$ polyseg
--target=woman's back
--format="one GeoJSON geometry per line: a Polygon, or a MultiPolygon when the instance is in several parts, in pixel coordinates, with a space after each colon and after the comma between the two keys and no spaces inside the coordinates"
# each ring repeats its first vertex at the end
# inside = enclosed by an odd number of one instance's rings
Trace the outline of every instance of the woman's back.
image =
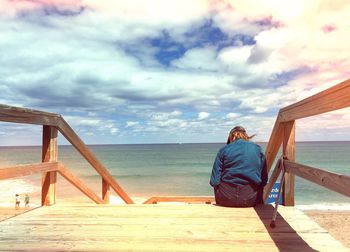
{"type": "Polygon", "coordinates": [[[223,163],[222,180],[228,183],[245,185],[251,183],[256,186],[260,185],[262,181],[261,176],[263,166],[263,162],[265,162],[260,146],[257,145],[252,142],[239,139],[227,145],[221,149],[221,156],[223,163]]]}
{"type": "Polygon", "coordinates": [[[231,130],[228,138],[227,145],[220,149],[215,160],[210,180],[210,185],[214,187],[215,197],[217,204],[225,206],[244,207],[254,206],[256,204],[262,203],[262,191],[267,182],[267,173],[265,157],[260,147],[249,140],[253,137],[247,135],[245,130],[243,127],[237,126],[231,130]]]}

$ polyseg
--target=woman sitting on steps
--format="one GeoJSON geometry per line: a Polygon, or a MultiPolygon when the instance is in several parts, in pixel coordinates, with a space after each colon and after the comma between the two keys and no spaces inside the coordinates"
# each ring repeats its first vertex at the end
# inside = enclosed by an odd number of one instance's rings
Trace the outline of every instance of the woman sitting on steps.
{"type": "Polygon", "coordinates": [[[260,146],[250,141],[250,140],[254,135],[249,137],[244,128],[240,126],[236,126],[231,130],[228,138],[227,145],[220,149],[215,160],[210,180],[210,184],[214,189],[215,199],[217,205],[232,207],[251,207],[257,204],[263,204],[263,189],[267,182],[268,177],[265,157],[260,146]]]}

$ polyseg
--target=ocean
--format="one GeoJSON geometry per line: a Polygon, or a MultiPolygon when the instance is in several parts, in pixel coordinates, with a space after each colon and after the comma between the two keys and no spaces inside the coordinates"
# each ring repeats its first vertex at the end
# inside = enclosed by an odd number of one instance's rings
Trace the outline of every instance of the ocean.
{"type": "MultiPolygon", "coordinates": [[[[198,196],[213,195],[213,191],[209,184],[209,180],[214,159],[218,151],[225,143],[199,143],[189,144],[146,144],[124,145],[93,145],[89,146],[97,157],[117,180],[124,189],[136,202],[140,203],[153,196],[168,195],[187,195],[198,196]]],[[[296,161],[303,164],[350,176],[350,142],[297,142],[296,147],[296,161]]],[[[296,206],[302,209],[350,209],[350,198],[329,190],[297,177],[295,189],[295,198],[296,206]]],[[[15,193],[19,193],[24,197],[25,192],[30,195],[32,204],[40,204],[40,188],[41,178],[39,174],[19,178],[0,181],[0,205],[12,205],[15,193]]],[[[81,156],[72,146],[59,146],[59,160],[63,163],[97,193],[101,194],[101,178],[97,173],[81,156]]],[[[0,147],[0,168],[16,164],[40,163],[41,159],[41,146],[31,146],[29,147],[0,147]]],[[[80,199],[92,202],[59,175],[57,203],[66,199],[80,199]]],[[[118,203],[122,201],[113,193],[111,203],[118,203]]],[[[259,143],[264,149],[267,143],[259,143]]]]}

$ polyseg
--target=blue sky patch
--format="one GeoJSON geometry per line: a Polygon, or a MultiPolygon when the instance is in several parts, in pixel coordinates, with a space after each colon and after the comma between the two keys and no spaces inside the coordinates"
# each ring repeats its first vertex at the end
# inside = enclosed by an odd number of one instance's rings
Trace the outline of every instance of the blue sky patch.
{"type": "Polygon", "coordinates": [[[186,51],[186,49],[184,45],[173,40],[167,31],[163,31],[161,36],[157,38],[151,39],[149,41],[150,45],[159,49],[159,50],[155,55],[156,59],[162,64],[168,66],[169,66],[170,62],[174,60],[182,57],[186,51]]]}
{"type": "Polygon", "coordinates": [[[169,31],[165,30],[161,33],[161,36],[154,38],[150,39],[146,39],[145,42],[158,49],[158,51],[155,55],[156,58],[162,65],[169,66],[171,61],[181,58],[187,50],[194,48],[199,48],[211,46],[216,48],[217,52],[224,48],[237,45],[253,45],[256,43],[253,37],[248,35],[242,34],[236,34],[231,36],[223,32],[220,28],[216,27],[211,19],[204,22],[206,23],[196,28],[191,29],[184,34],[186,41],[182,43],[179,42],[174,39],[169,31]]]}
{"type": "Polygon", "coordinates": [[[244,45],[251,45],[255,44],[254,37],[242,34],[236,34],[231,36],[223,32],[220,28],[216,27],[211,19],[206,21],[203,25],[198,28],[186,33],[186,37],[191,38],[196,38],[196,43],[195,41],[194,47],[199,47],[212,46],[216,47],[218,51],[225,47],[232,46],[236,45],[238,40],[244,45]]]}

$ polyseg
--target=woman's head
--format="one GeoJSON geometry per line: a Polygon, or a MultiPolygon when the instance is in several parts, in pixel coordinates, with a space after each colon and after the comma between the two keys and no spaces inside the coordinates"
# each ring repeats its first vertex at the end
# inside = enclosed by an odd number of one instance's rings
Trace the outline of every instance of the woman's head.
{"type": "Polygon", "coordinates": [[[240,126],[237,126],[232,129],[231,130],[228,137],[227,144],[228,144],[238,139],[242,139],[246,141],[248,141],[256,135],[248,136],[244,128],[240,126]]]}

